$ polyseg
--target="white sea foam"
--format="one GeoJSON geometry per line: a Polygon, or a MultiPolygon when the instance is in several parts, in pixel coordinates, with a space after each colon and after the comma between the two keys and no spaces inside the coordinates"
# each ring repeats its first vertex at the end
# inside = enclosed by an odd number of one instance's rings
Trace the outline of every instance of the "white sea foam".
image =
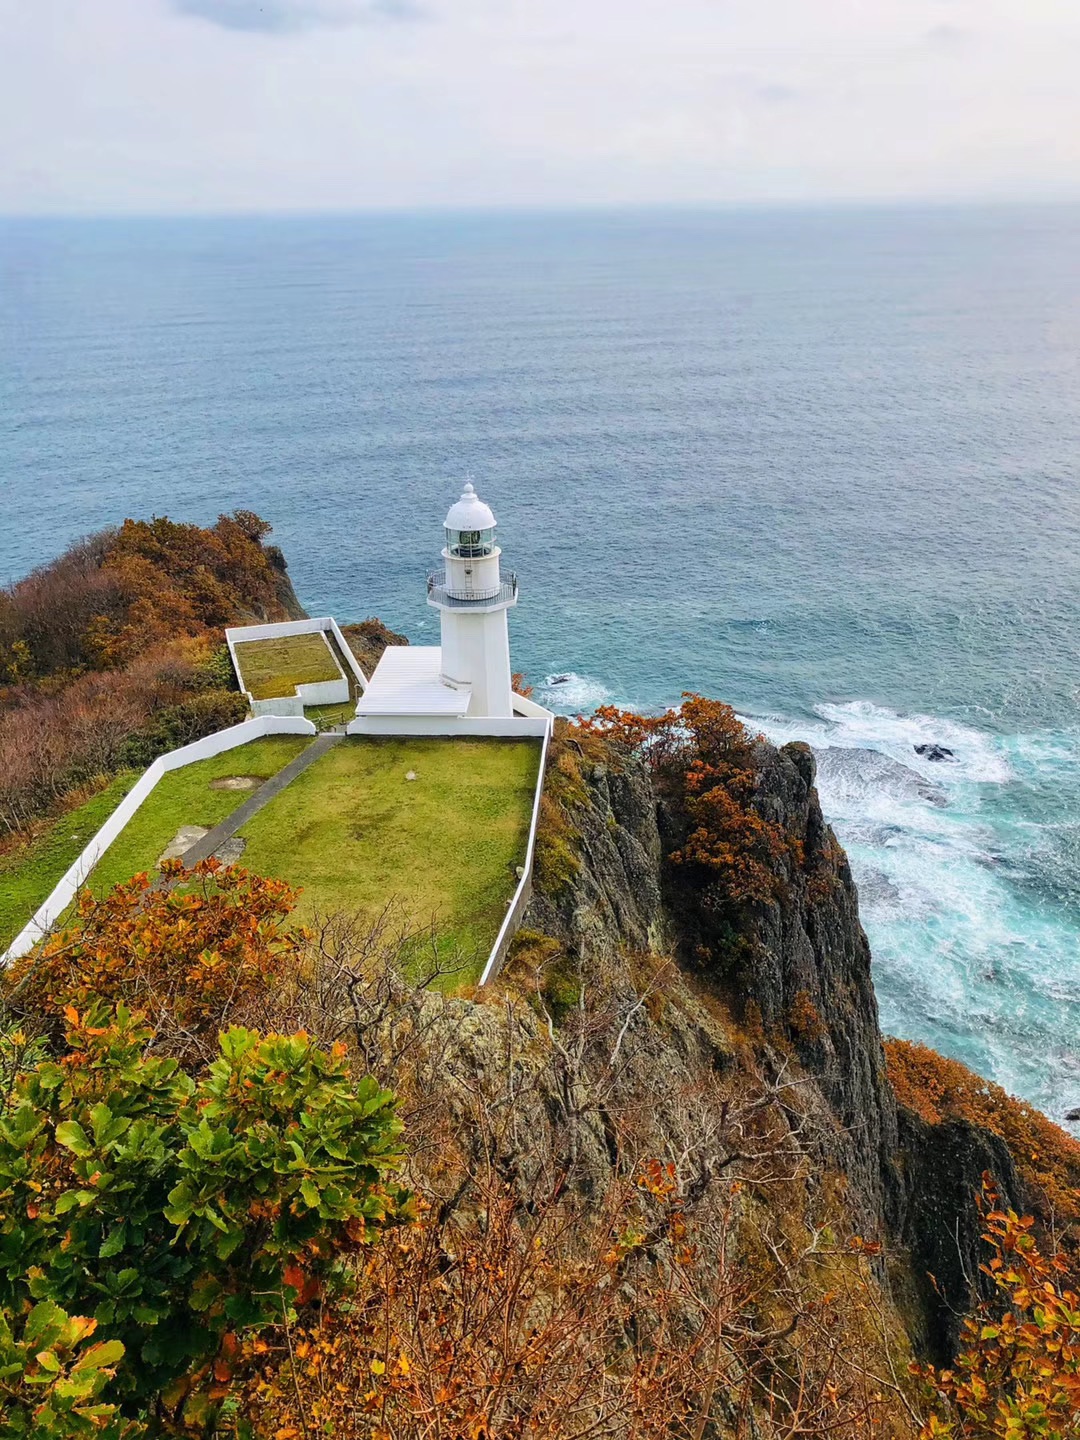
{"type": "Polygon", "coordinates": [[[835,704],[825,703],[814,707],[818,722],[805,723],[768,719],[761,723],[769,736],[776,741],[802,737],[812,745],[874,749],[942,784],[961,779],[982,783],[1004,783],[1012,773],[1004,746],[994,735],[956,721],[919,714],[905,715],[867,701],[853,701],[835,704]],[[936,745],[952,750],[953,760],[933,761],[917,754],[916,745],[936,745]]]}
{"type": "Polygon", "coordinates": [[[1052,788],[1055,775],[1080,765],[1080,731],[1000,737],[959,722],[922,715],[907,716],[867,702],[819,705],[810,723],[760,716],[752,722],[778,744],[796,738],[808,741],[818,754],[819,791],[824,809],[848,851],[875,960],[875,980],[885,1029],[944,1048],[1011,1090],[1033,1100],[1059,1121],[1080,1099],[1080,944],[1074,911],[1047,901],[1040,889],[1047,867],[1033,863],[1057,840],[1061,826],[1022,817],[1005,797],[1004,786],[1052,788]],[[954,752],[952,760],[932,761],[914,751],[917,744],[938,744],[954,752]]]}
{"type": "Polygon", "coordinates": [[[539,702],[558,713],[567,715],[590,714],[599,706],[612,701],[612,692],[597,679],[570,671],[550,673],[537,688],[537,698],[539,702]]]}

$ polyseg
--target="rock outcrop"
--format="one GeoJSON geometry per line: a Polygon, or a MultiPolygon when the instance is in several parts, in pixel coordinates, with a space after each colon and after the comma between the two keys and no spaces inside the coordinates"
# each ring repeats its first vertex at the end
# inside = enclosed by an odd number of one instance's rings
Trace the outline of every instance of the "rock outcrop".
{"type": "Polygon", "coordinates": [[[973,1200],[984,1172],[992,1175],[1004,1202],[1021,1211],[1024,1207],[1023,1192],[1012,1155],[1005,1141],[993,1132],[964,1120],[949,1120],[930,1126],[912,1111],[898,1107],[901,1187],[893,1215],[893,1236],[910,1258],[902,1280],[909,1300],[904,1307],[916,1349],[939,1363],[947,1363],[955,1353],[963,1317],[975,1297],[991,1293],[979,1269],[984,1260],[980,1218],[973,1200]]]}
{"type": "Polygon", "coordinates": [[[981,1274],[980,1220],[974,1202],[984,1172],[991,1172],[1005,1200],[1021,1208],[1032,1199],[1019,1182],[1009,1146],[995,1131],[947,1117],[935,1126],[899,1105],[888,1079],[872,981],[870,948],[859,920],[857,894],[845,854],[823,817],[815,787],[815,759],[808,745],[775,747],[758,746],[755,808],[796,842],[783,861],[775,900],[741,907],[737,916],[704,884],[670,859],[686,838],[686,818],[656,792],[647,768],[635,758],[611,765],[580,758],[568,808],[579,866],[557,886],[539,884],[525,919],[526,934],[551,937],[582,974],[617,970],[628,953],[667,953],[678,965],[680,997],[651,1032],[637,1085],[656,1096],[658,1134],[674,1123],[660,1098],[696,1068],[723,1068],[748,1039],[766,1077],[798,1072],[804,1108],[793,1120],[820,1176],[840,1176],[845,1214],[853,1229],[888,1246],[895,1303],[917,1351],[942,1361],[954,1351],[962,1315],[987,1285],[981,1274]]]}
{"type": "Polygon", "coordinates": [[[386,648],[391,645],[405,645],[409,643],[407,637],[392,631],[380,620],[374,618],[342,627],[342,634],[366,675],[370,676],[386,648]]]}
{"type": "MultiPolygon", "coordinates": [[[[455,1176],[492,1173],[523,1197],[572,1190],[586,1207],[645,1158],[673,1159],[692,1204],[726,1204],[749,1255],[782,1233],[795,1251],[821,1233],[872,1241],[870,1277],[891,1365],[917,1354],[941,1362],[954,1353],[962,1317],[985,1282],[976,1194],[987,1170],[1008,1203],[1039,1211],[1015,1150],[1023,1135],[1036,1134],[1045,1153],[1047,1136],[1003,1094],[978,1118],[920,1105],[923,1055],[910,1061],[901,1105],[890,1081],[871,978],[871,959],[848,861],[819,808],[813,753],[804,745],[753,747],[751,807],[784,842],[772,850],[773,885],[736,904],[705,867],[686,864],[688,812],[641,758],[560,722],[548,764],[533,896],[499,982],[474,997],[402,992],[372,1008],[392,1020],[410,1065],[412,1106],[420,1175],[445,1207],[464,1193],[455,1176]],[[1017,1109],[1016,1129],[994,1123],[1003,1106],[1017,1109]]],[[[365,1059],[392,1084],[403,1074],[393,1046],[371,1045],[365,1059]]],[[[854,1319],[853,1344],[867,1341],[854,1319]]]]}
{"type": "Polygon", "coordinates": [[[267,614],[259,618],[265,620],[298,620],[308,618],[307,613],[296,594],[288,571],[285,557],[280,547],[273,545],[266,545],[265,552],[275,577],[275,597],[278,610],[273,614],[267,614]]]}

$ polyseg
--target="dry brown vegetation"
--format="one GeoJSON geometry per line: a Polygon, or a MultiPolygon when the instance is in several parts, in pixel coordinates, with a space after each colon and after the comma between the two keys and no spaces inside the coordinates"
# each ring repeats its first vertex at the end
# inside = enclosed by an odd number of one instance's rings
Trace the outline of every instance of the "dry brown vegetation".
{"type": "Polygon", "coordinates": [[[1006,1142],[1019,1172],[1044,1219],[1066,1227],[1072,1248],[1080,1245],[1080,1142],[1059,1128],[1034,1107],[1014,1097],[995,1084],[980,1077],[959,1062],[945,1057],[926,1046],[890,1038],[885,1043],[889,1079],[899,1102],[931,1126],[950,1120],[965,1120],[991,1131],[1006,1142]]]}
{"type": "Polygon", "coordinates": [[[85,907],[76,924],[7,978],[7,1001],[20,1015],[4,1064],[24,1067],[36,1032],[52,1045],[62,1010],[69,1026],[86,1003],[136,1004],[149,1018],[142,1054],[178,1061],[196,1078],[213,1062],[215,1027],[237,1021],[304,1036],[396,1092],[409,1152],[403,1177],[415,1194],[415,1218],[372,1244],[335,1239],[336,1266],[290,1265],[278,1321],[262,1307],[257,1325],[222,1329],[218,1357],[185,1381],[186,1408],[157,1409],[153,1434],[400,1440],[911,1440],[1063,1440],[1078,1417],[1075,1304],[1016,1216],[987,1213],[990,1272],[1000,1278],[1001,1301],[981,1314],[953,1371],[915,1370],[887,1291],[880,1247],[845,1231],[842,1178],[823,1167],[822,1121],[798,1071],[761,1057],[745,1036],[724,1068],[693,1067],[663,1095],[664,1125],[656,1128],[655,1045],[690,1002],[676,969],[657,955],[620,956],[577,976],[577,994],[556,1017],[541,979],[548,957],[523,944],[506,985],[471,1002],[439,996],[439,935],[410,932],[392,906],[376,917],[328,917],[300,936],[285,926],[295,898],[285,886],[208,862],[192,875],[173,865],[160,889],[139,881],[85,907]],[[425,947],[431,963],[410,983],[402,971],[425,947]],[[1041,1405],[1059,1427],[1038,1429],[1041,1405]]]}
{"type": "Polygon", "coordinates": [[[147,522],[130,521],[78,544],[63,556],[0,593],[0,833],[18,833],[68,795],[127,765],[142,766],[162,752],[243,718],[245,706],[233,687],[227,656],[219,650],[223,625],[251,618],[285,618],[281,597],[283,566],[262,542],[270,527],[250,512],[237,512],[208,529],[157,519],[147,522]]]}

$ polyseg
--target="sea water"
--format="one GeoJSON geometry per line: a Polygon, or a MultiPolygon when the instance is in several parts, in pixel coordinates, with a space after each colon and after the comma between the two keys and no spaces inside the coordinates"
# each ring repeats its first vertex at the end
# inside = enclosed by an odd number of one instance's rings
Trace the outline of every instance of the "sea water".
{"type": "Polygon", "coordinates": [[[608,701],[653,710],[690,688],[727,699],[773,739],[807,738],[819,753],[821,799],[853,861],[885,1029],[935,1045],[1061,1119],[1080,1102],[1080,217],[1078,209],[910,209],[151,221],[0,221],[0,582],[25,573],[80,535],[129,515],[163,514],[203,522],[241,505],[271,520],[305,606],[349,620],[377,614],[421,643],[437,640],[437,617],[424,605],[424,572],[437,562],[442,515],[468,473],[497,511],[506,563],[520,574],[521,602],[511,618],[514,656],[544,701],[569,714],[608,701]],[[942,745],[953,754],[935,762],[915,746],[942,745]]]}

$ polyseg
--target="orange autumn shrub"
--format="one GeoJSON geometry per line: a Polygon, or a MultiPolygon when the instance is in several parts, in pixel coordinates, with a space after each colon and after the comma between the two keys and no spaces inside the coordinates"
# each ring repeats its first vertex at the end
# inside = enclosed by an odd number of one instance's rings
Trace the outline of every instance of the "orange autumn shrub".
{"type": "Polygon", "coordinates": [[[69,1007],[82,1008],[101,1000],[144,1014],[155,1032],[155,1045],[181,1057],[209,1056],[216,1051],[218,1031],[230,1025],[262,1023],[271,994],[279,1011],[282,990],[296,982],[303,936],[288,925],[297,894],[284,882],[259,876],[211,858],[186,871],[180,861],[165,861],[160,885],[143,872],[100,899],[84,890],[73,923],[48,938],[39,949],[13,964],[3,981],[6,1002],[14,1009],[58,1022],[69,1007]]]}
{"type": "Polygon", "coordinates": [[[61,557],[0,591],[0,834],[20,834],[78,790],[128,766],[139,767],[164,751],[235,722],[244,712],[222,644],[222,626],[251,619],[285,620],[287,591],[281,553],[263,543],[270,527],[252,512],[239,511],[206,528],[161,519],[130,521],[76,544],[61,557]]]}
{"type": "Polygon", "coordinates": [[[130,521],[79,543],[62,556],[0,592],[0,684],[123,666],[153,645],[182,636],[204,635],[245,616],[274,618],[279,609],[277,555],[262,544],[271,527],[250,511],[239,511],[206,528],[156,517],[150,521],[130,521]]]}
{"type": "Polygon", "coordinates": [[[755,751],[762,738],[750,734],[729,705],[688,692],[680,708],[654,717],[644,717],[609,706],[599,708],[592,719],[579,721],[579,729],[589,735],[600,735],[617,750],[636,751],[648,762],[663,794],[683,812],[688,825],[684,840],[670,856],[671,863],[700,871],[703,879],[716,886],[721,900],[732,904],[769,902],[782,890],[784,863],[802,864],[802,843],[755,807],[760,767],[755,751]]]}
{"type": "Polygon", "coordinates": [[[249,511],[221,517],[212,529],[180,524],[159,516],[148,522],[126,520],[113,537],[101,569],[116,584],[119,602],[110,612],[95,615],[83,635],[88,660],[95,668],[110,669],[128,662],[152,641],[178,634],[196,635],[220,628],[243,616],[272,612],[276,602],[276,577],[269,555],[260,543],[271,527],[249,511]]]}
{"type": "Polygon", "coordinates": [[[1002,1210],[990,1177],[985,1176],[979,1201],[992,1258],[981,1268],[994,1282],[995,1295],[964,1321],[958,1357],[947,1369],[913,1366],[913,1373],[923,1381],[933,1411],[920,1431],[920,1440],[1073,1440],[1080,1432],[1080,1297],[1063,1283],[1068,1264],[1058,1253],[1044,1254],[1032,1235],[1033,1219],[1002,1210]]]}
{"type": "Polygon", "coordinates": [[[1033,1106],[1011,1096],[1000,1087],[973,1073],[959,1062],[944,1057],[928,1047],[890,1038],[884,1042],[889,1079],[899,1103],[933,1126],[948,1120],[966,1120],[998,1134],[1008,1146],[1021,1176],[1034,1195],[1044,1198],[1045,1218],[1072,1225],[1080,1221],[1080,1142],[1064,1132],[1033,1106]]]}

